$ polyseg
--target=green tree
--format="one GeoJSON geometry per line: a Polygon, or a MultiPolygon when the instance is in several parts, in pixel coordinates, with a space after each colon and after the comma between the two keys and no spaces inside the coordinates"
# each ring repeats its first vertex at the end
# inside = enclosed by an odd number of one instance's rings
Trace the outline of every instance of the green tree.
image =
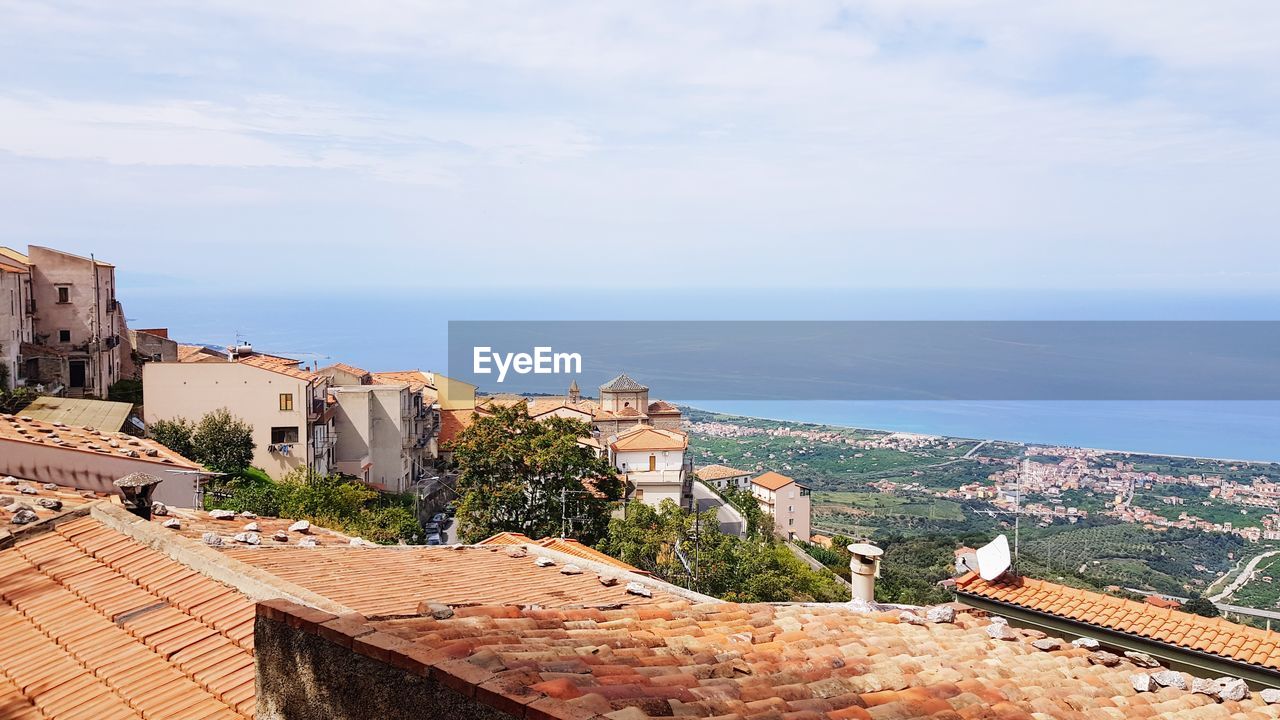
{"type": "Polygon", "coordinates": [[[1202,596],[1198,595],[1189,599],[1182,607],[1183,611],[1206,617],[1217,617],[1221,614],[1218,608],[1209,600],[1202,596]]]}
{"type": "Polygon", "coordinates": [[[581,541],[592,544],[606,533],[612,503],[621,497],[622,486],[613,467],[578,441],[592,432],[589,424],[564,418],[530,419],[525,402],[496,410],[492,416],[479,417],[459,435],[454,445],[453,459],[458,471],[456,488],[461,498],[456,516],[461,540],[472,543],[503,531],[520,532],[535,538],[561,534],[564,514],[576,518],[571,531],[581,541]]]}
{"type": "Polygon", "coordinates": [[[159,420],[151,422],[147,429],[149,437],[182,456],[194,459],[194,455],[192,442],[195,426],[192,422],[184,418],[177,418],[170,420],[159,420]]]}
{"type": "Polygon", "coordinates": [[[108,389],[108,400],[118,402],[125,402],[134,405],[140,405],[144,403],[143,385],[141,380],[133,378],[124,378],[111,385],[108,389]]]}

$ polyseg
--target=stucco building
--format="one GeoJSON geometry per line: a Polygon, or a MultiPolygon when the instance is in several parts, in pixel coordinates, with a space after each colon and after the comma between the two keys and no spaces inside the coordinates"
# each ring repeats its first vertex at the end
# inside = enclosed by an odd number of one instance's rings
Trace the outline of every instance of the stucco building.
{"type": "Polygon", "coordinates": [[[758,500],[761,510],[773,516],[776,534],[789,540],[798,540],[808,542],[810,538],[810,514],[811,508],[810,489],[791,478],[775,472],[766,472],[752,480],[752,492],[758,500]]]}
{"type": "Polygon", "coordinates": [[[428,409],[422,404],[422,395],[406,384],[366,384],[330,387],[330,391],[336,402],[334,421],[337,439],[334,458],[338,472],[356,477],[380,490],[397,493],[405,492],[427,476],[430,459],[428,452],[431,439],[428,409]]]}
{"type": "Polygon", "coordinates": [[[692,462],[686,458],[688,439],[683,432],[656,428],[645,425],[636,425],[610,440],[608,447],[609,459],[625,481],[629,500],[657,506],[667,498],[684,508],[691,509],[693,501],[692,486],[692,462]]]}
{"type": "Polygon", "coordinates": [[[10,389],[25,384],[25,367],[22,354],[22,346],[31,344],[33,339],[32,311],[33,307],[30,270],[24,256],[0,247],[0,369],[0,389],[10,389]]]}
{"type": "Polygon", "coordinates": [[[310,468],[325,475],[334,469],[334,407],[328,402],[330,382],[328,377],[302,369],[296,360],[252,352],[233,361],[209,362],[146,363],[142,368],[146,395],[145,414],[147,423],[182,418],[197,421],[207,413],[223,408],[253,426],[255,447],[252,463],[277,480],[299,468],[310,468]]]}

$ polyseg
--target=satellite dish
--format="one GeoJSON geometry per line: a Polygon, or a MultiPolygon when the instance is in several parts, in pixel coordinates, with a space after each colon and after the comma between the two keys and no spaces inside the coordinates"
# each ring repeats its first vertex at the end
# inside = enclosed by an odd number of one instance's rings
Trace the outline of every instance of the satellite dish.
{"type": "Polygon", "coordinates": [[[976,551],[979,574],[983,580],[992,581],[1003,575],[1010,569],[1011,563],[1010,551],[1007,537],[1001,534],[989,543],[976,551]]]}

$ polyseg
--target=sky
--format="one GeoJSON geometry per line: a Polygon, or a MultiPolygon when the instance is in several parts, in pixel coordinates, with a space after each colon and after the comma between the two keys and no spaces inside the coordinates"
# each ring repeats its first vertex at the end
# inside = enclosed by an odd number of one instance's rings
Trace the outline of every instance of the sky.
{"type": "Polygon", "coordinates": [[[528,288],[618,291],[633,288],[980,288],[1098,292],[1129,290],[1267,293],[1279,287],[1280,87],[1280,4],[1266,2],[930,0],[680,2],[335,0],[0,2],[0,245],[45,244],[110,259],[133,288],[306,291],[336,282],[343,291],[431,288],[528,288]]]}

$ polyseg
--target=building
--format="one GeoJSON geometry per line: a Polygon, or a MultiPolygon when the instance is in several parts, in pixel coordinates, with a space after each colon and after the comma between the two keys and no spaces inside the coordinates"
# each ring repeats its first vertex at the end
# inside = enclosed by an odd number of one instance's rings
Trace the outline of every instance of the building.
{"type": "Polygon", "coordinates": [[[374,381],[374,375],[366,370],[343,363],[336,363],[315,371],[318,373],[329,377],[332,385],[338,386],[371,385],[374,381]]]}
{"type": "Polygon", "coordinates": [[[169,338],[167,328],[129,330],[130,344],[137,364],[148,362],[178,362],[179,343],[169,338]]]}
{"type": "Polygon", "coordinates": [[[32,346],[48,348],[53,357],[66,356],[65,375],[54,378],[43,375],[60,365],[56,362],[29,364],[28,384],[39,383],[72,397],[86,396],[105,398],[109,387],[122,377],[126,368],[124,355],[128,347],[128,330],[122,309],[116,295],[115,267],[108,263],[40,246],[30,246],[25,256],[7,248],[3,255],[11,262],[15,260],[28,266],[31,280],[31,301],[28,306],[32,321],[32,346]]]}
{"type": "Polygon", "coordinates": [[[203,467],[152,440],[120,433],[24,418],[18,415],[0,415],[0,485],[6,477],[26,478],[35,486],[53,484],[81,491],[117,495],[113,480],[138,472],[157,476],[165,481],[155,495],[156,500],[179,507],[190,507],[195,504],[197,486],[203,467]]]}
{"type": "Polygon", "coordinates": [[[227,362],[231,359],[226,352],[203,345],[178,344],[176,362],[227,362]]]}
{"type": "Polygon", "coordinates": [[[428,473],[429,449],[433,433],[428,419],[430,410],[422,404],[421,393],[412,392],[408,384],[364,384],[332,386],[330,392],[335,401],[334,425],[337,439],[334,453],[335,465],[338,472],[355,477],[384,492],[402,493],[424,480],[428,473]]]}
{"type": "Polygon", "coordinates": [[[641,502],[655,506],[668,499],[685,509],[692,509],[692,462],[685,457],[689,438],[682,432],[657,428],[646,425],[636,425],[611,439],[608,446],[609,460],[624,479],[627,490],[627,500],[641,502]]]}
{"type": "Polygon", "coordinates": [[[252,464],[262,469],[273,479],[280,479],[301,467],[326,475],[334,470],[334,407],[329,401],[329,377],[302,369],[296,360],[258,353],[248,353],[230,361],[148,363],[143,366],[144,387],[146,392],[145,419],[147,423],[181,418],[197,421],[206,414],[224,408],[253,427],[255,447],[252,464]]]}
{"type": "Polygon", "coordinates": [[[451,717],[460,720],[640,720],[651,717],[846,720],[1009,718],[1195,720],[1259,720],[1280,717],[1270,690],[1280,685],[1280,653],[1267,632],[1149,607],[1147,621],[1169,620],[1189,634],[1226,637],[1253,654],[1231,666],[1259,677],[1252,693],[1238,681],[1205,681],[1218,675],[1151,666],[1144,657],[1092,651],[1063,641],[1073,635],[1019,629],[960,604],[914,609],[875,603],[725,603],[610,564],[531,542],[447,547],[374,547],[323,528],[292,530],[290,519],[258,518],[253,538],[242,528],[247,518],[216,519],[203,511],[179,511],[147,521],[128,512],[115,500],[67,497],[62,511],[42,511],[39,521],[14,526],[0,502],[0,697],[5,719],[138,718],[398,720],[451,717]]]}
{"type": "Polygon", "coordinates": [[[623,373],[599,387],[600,396],[593,418],[594,427],[604,438],[619,435],[624,431],[638,425],[649,425],[659,429],[680,431],[682,416],[678,408],[664,401],[649,402],[649,389],[623,373]]]}
{"type": "Polygon", "coordinates": [[[717,464],[713,464],[698,468],[695,472],[697,479],[707,485],[720,490],[750,490],[752,472],[717,464]]]}
{"type": "Polygon", "coordinates": [[[22,348],[33,342],[33,318],[34,302],[32,295],[30,267],[23,256],[5,248],[0,248],[0,390],[8,390],[26,383],[26,365],[23,358],[22,348]]]}
{"type": "Polygon", "coordinates": [[[778,535],[787,539],[808,542],[810,538],[810,489],[791,478],[775,472],[766,472],[752,480],[751,490],[759,502],[761,510],[774,518],[775,529],[778,535]]]}

